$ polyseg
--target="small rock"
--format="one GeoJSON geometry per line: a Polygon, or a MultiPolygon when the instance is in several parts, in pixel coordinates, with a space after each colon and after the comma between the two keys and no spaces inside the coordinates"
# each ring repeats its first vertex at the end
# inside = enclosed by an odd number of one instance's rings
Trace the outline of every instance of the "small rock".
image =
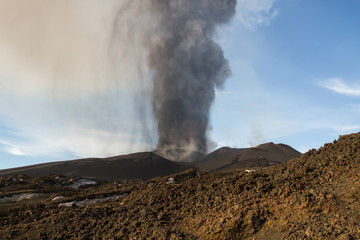
{"type": "Polygon", "coordinates": [[[170,179],[169,177],[166,183],[167,184],[172,184],[176,183],[174,179],[174,178],[171,177],[170,179]]]}
{"type": "Polygon", "coordinates": [[[51,200],[54,201],[61,200],[65,198],[66,197],[60,196],[56,196],[58,197],[55,197],[51,200]]]}
{"type": "Polygon", "coordinates": [[[317,193],[314,189],[310,189],[309,192],[311,194],[315,197],[319,196],[318,195],[317,193]]]}
{"type": "Polygon", "coordinates": [[[332,194],[327,194],[326,197],[328,199],[334,199],[336,197],[332,194]]]}
{"type": "Polygon", "coordinates": [[[311,237],[313,234],[313,232],[310,227],[308,227],[305,232],[305,234],[307,237],[311,237]]]}

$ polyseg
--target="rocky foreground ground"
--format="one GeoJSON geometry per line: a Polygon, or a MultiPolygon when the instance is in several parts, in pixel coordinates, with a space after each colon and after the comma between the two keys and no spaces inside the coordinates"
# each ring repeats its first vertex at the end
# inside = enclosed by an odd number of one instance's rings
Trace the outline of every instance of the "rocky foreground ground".
{"type": "Polygon", "coordinates": [[[0,178],[0,239],[227,239],[338,239],[343,240],[360,239],[360,133],[340,137],[337,141],[325,145],[317,150],[311,150],[300,157],[279,165],[266,168],[244,169],[210,173],[201,173],[194,169],[166,177],[160,177],[146,181],[126,181],[116,182],[54,176],[32,178],[20,175],[0,178]]]}

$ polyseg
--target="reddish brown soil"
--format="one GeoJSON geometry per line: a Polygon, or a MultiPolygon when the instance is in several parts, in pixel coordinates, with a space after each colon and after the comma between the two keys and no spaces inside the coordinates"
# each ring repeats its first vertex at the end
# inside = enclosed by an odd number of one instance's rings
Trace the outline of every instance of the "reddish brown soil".
{"type": "Polygon", "coordinates": [[[14,181],[10,178],[2,178],[0,184],[0,197],[22,192],[45,193],[35,199],[11,203],[0,203],[0,239],[162,239],[339,239],[343,240],[360,239],[360,133],[341,137],[336,141],[317,150],[312,150],[298,158],[277,166],[259,169],[254,172],[246,173],[243,169],[202,174],[198,174],[196,170],[190,170],[167,177],[160,177],[144,182],[124,182],[120,185],[104,181],[92,186],[76,190],[64,186],[70,181],[66,177],[55,179],[54,175],[44,178],[28,178],[16,176],[24,181],[14,181]],[[125,193],[130,193],[126,198],[80,207],[59,207],[58,203],[70,201],[125,193]],[[67,198],[54,202],[52,198],[60,195],[67,198]],[[168,177],[174,178],[175,183],[167,185],[168,177]]]}

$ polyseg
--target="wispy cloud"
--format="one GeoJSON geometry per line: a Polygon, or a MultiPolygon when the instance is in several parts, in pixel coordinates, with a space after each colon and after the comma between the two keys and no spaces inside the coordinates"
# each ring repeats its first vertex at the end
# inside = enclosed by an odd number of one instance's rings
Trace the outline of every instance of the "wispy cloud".
{"type": "Polygon", "coordinates": [[[19,156],[23,156],[27,154],[26,153],[22,151],[19,147],[11,143],[4,140],[0,139],[0,149],[1,149],[6,152],[11,154],[19,156]]]}
{"type": "Polygon", "coordinates": [[[356,97],[360,97],[360,84],[351,83],[347,83],[347,82],[340,78],[332,78],[325,80],[318,83],[321,87],[328,89],[337,93],[349,96],[356,97]]]}
{"type": "Polygon", "coordinates": [[[333,126],[333,129],[340,133],[347,132],[352,132],[360,130],[360,125],[336,125],[338,126],[333,126]]]}
{"type": "MultiPolygon", "coordinates": [[[[322,105],[309,99],[299,98],[294,94],[290,95],[283,92],[273,92],[268,89],[263,89],[264,94],[255,98],[245,94],[241,95],[241,102],[238,96],[229,94],[217,95],[219,101],[215,104],[215,111],[221,111],[221,115],[216,116],[215,123],[222,128],[214,128],[212,135],[219,145],[228,146],[244,147],[249,145],[253,146],[268,141],[280,142],[288,144],[302,152],[304,152],[311,148],[316,148],[327,142],[329,142],[341,135],[360,131],[359,105],[345,104],[340,106],[322,105]],[[227,112],[225,106],[228,102],[232,103],[230,112],[227,112]],[[234,110],[241,114],[234,114],[234,110]],[[227,101],[222,101],[225,97],[227,101]],[[220,106],[221,102],[225,105],[220,106]],[[232,138],[228,136],[237,136],[232,138]]],[[[244,85],[242,91],[251,91],[248,85],[244,85]]]]}
{"type": "Polygon", "coordinates": [[[95,129],[88,129],[77,127],[67,131],[62,131],[61,135],[49,127],[48,132],[38,132],[29,130],[21,129],[21,136],[23,137],[9,140],[0,139],[0,151],[19,156],[42,156],[58,158],[69,153],[75,157],[104,157],[117,155],[131,152],[148,150],[152,150],[152,146],[145,142],[141,142],[130,134],[108,132],[95,129]]]}
{"type": "Polygon", "coordinates": [[[237,15],[236,20],[241,23],[244,27],[251,30],[263,26],[268,26],[273,18],[278,15],[278,10],[274,6],[276,0],[238,0],[237,15]]]}

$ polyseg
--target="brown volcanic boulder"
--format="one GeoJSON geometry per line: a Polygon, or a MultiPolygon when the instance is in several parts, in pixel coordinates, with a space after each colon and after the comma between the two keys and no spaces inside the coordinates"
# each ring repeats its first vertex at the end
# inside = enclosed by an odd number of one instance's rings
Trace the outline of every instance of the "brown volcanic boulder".
{"type": "Polygon", "coordinates": [[[271,166],[285,162],[289,160],[300,156],[301,153],[287,145],[283,144],[275,144],[271,142],[270,143],[262,144],[252,148],[244,148],[240,149],[225,147],[219,149],[207,155],[203,161],[199,163],[194,166],[198,169],[203,172],[210,172],[214,171],[235,169],[240,168],[263,167],[271,166]]]}
{"type": "Polygon", "coordinates": [[[140,152],[142,153],[137,153],[106,158],[93,158],[68,161],[56,162],[35,165],[17,168],[2,170],[0,170],[0,176],[6,176],[18,174],[22,174],[34,177],[44,176],[54,174],[59,175],[94,178],[104,180],[140,179],[146,179],[173,174],[184,170],[186,168],[179,164],[164,158],[152,152],[140,152]]]}

